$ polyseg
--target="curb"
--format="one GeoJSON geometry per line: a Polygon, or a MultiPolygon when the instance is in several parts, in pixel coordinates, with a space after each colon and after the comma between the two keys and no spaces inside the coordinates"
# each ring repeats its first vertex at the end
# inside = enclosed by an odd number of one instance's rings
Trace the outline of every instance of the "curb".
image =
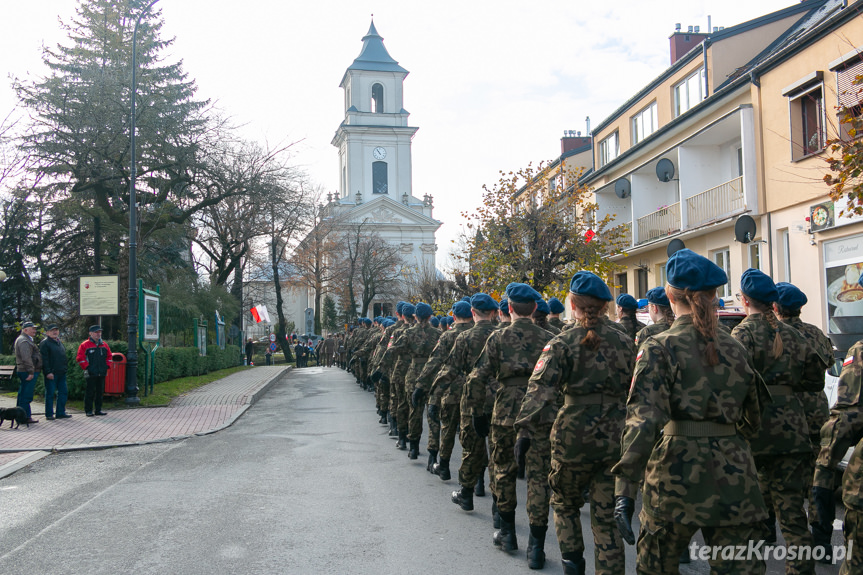
{"type": "Polygon", "coordinates": [[[230,426],[235,422],[274,385],[284,379],[291,371],[291,366],[287,366],[284,370],[265,383],[249,397],[248,402],[241,405],[231,418],[221,426],[208,430],[185,435],[138,441],[111,443],[95,444],[70,445],[59,447],[44,447],[8,450],[0,449],[0,453],[25,453],[29,454],[0,467],[0,478],[4,477],[3,472],[6,468],[14,465],[18,462],[37,453],[44,454],[24,463],[7,473],[10,474],[50,453],[68,452],[88,450],[95,450],[145,445],[183,440],[191,437],[208,435],[222,430],[230,426]]]}
{"type": "Polygon", "coordinates": [[[49,451],[40,450],[38,451],[30,451],[10,462],[4,465],[0,466],[0,479],[4,478],[33,463],[49,455],[49,451]]]}

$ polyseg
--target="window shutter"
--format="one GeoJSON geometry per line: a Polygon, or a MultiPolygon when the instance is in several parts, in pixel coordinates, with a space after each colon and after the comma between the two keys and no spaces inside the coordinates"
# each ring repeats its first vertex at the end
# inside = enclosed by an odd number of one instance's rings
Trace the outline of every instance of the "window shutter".
{"type": "Polygon", "coordinates": [[[861,90],[863,90],[863,85],[855,85],[854,81],[859,76],[863,75],[863,60],[859,60],[850,63],[844,68],[837,70],[837,79],[838,105],[841,107],[853,107],[858,105],[861,100],[861,90]]]}

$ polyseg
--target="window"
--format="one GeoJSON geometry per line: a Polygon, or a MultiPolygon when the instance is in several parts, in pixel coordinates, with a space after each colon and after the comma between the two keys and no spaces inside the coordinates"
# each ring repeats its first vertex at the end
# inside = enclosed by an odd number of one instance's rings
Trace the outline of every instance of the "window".
{"type": "Polygon", "coordinates": [[[658,287],[662,287],[664,288],[667,283],[666,263],[661,265],[657,267],[657,275],[659,279],[658,287]]]}
{"type": "Polygon", "coordinates": [[[372,100],[371,111],[374,113],[384,113],[384,100],[383,85],[377,83],[372,86],[372,100]]]}
{"type": "Polygon", "coordinates": [[[761,244],[760,240],[756,240],[749,244],[748,245],[748,257],[749,261],[748,264],[749,268],[761,269],[761,260],[760,262],[761,254],[761,244]]]}
{"type": "Polygon", "coordinates": [[[790,99],[792,160],[796,161],[821,151],[825,145],[824,107],[823,96],[823,86],[818,84],[802,94],[790,99]]]}
{"type": "Polygon", "coordinates": [[[645,298],[648,290],[648,274],[647,269],[636,269],[637,294],[636,298],[645,298]]]}
{"type": "Polygon", "coordinates": [[[852,136],[850,132],[852,118],[860,119],[863,114],[863,108],[861,86],[855,83],[856,78],[863,75],[863,60],[856,60],[848,63],[836,70],[837,74],[838,110],[837,114],[840,136],[843,140],[850,140],[855,139],[863,134],[857,133],[852,136]]]}
{"type": "MultiPolygon", "coordinates": [[[[730,252],[728,248],[723,248],[725,249],[718,250],[712,253],[712,258],[715,264],[724,270],[730,278],[730,252]]],[[[717,296],[723,298],[731,296],[730,282],[717,288],[717,296]]]]}
{"type": "Polygon", "coordinates": [[[704,91],[705,79],[704,68],[702,67],[679,84],[675,85],[673,90],[674,112],[675,117],[679,116],[693,107],[705,99],[705,89],[704,91]]]}
{"type": "Polygon", "coordinates": [[[791,267],[790,244],[790,234],[788,229],[778,230],[779,240],[779,257],[781,264],[780,270],[782,274],[781,281],[787,282],[791,282],[791,267]]]}
{"type": "Polygon", "coordinates": [[[641,141],[646,137],[656,131],[658,127],[658,122],[657,103],[654,101],[648,106],[632,118],[632,141],[633,145],[641,141]]]}
{"type": "Polygon", "coordinates": [[[601,167],[613,160],[618,156],[619,152],[618,132],[616,130],[615,132],[603,140],[599,144],[599,163],[601,167]]]}
{"type": "Polygon", "coordinates": [[[615,281],[619,286],[617,296],[624,293],[628,293],[628,288],[627,273],[620,273],[615,276],[615,281]]]}
{"type": "Polygon", "coordinates": [[[738,176],[741,177],[743,176],[744,165],[743,162],[743,151],[741,146],[737,150],[737,168],[738,176]]]}
{"type": "Polygon", "coordinates": [[[387,163],[385,162],[377,161],[372,164],[373,172],[373,194],[388,194],[388,180],[387,163]]]}

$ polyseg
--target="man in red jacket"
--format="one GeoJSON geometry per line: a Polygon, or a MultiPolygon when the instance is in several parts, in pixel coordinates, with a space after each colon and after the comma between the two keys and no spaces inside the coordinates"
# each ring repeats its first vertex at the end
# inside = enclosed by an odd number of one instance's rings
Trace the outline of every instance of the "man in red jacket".
{"type": "Polygon", "coordinates": [[[101,410],[106,376],[112,364],[112,354],[108,345],[101,339],[102,329],[100,325],[94,325],[89,328],[89,338],[80,345],[77,352],[76,359],[83,372],[86,384],[84,401],[85,415],[89,417],[96,415],[107,415],[101,410]],[[95,402],[95,413],[93,410],[95,402]]]}

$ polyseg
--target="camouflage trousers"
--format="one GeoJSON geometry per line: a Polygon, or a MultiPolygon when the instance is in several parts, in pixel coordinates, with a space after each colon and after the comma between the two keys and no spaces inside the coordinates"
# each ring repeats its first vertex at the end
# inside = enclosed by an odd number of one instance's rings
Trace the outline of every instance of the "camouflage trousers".
{"type": "Polygon", "coordinates": [[[397,379],[391,376],[390,381],[390,387],[389,410],[392,416],[400,423],[398,412],[398,408],[402,393],[403,383],[397,379]]]}
{"type": "Polygon", "coordinates": [[[458,434],[460,421],[460,409],[459,404],[444,404],[441,406],[440,457],[443,459],[450,459],[454,445],[456,435],[458,434]]]}
{"type": "MultiPolygon", "coordinates": [[[[721,527],[708,527],[682,524],[657,520],[643,511],[639,515],[641,528],[636,545],[637,549],[636,572],[640,575],[666,575],[679,572],[679,557],[689,547],[691,552],[690,541],[700,528],[707,546],[717,546],[727,549],[736,549],[740,546],[748,547],[750,540],[757,542],[764,539],[765,529],[762,523],[721,527]]],[[[760,575],[766,573],[766,563],[756,556],[741,560],[724,558],[720,555],[716,559],[708,558],[711,575],[760,575]]]]}
{"type": "Polygon", "coordinates": [[[462,446],[462,461],[459,471],[459,484],[464,487],[474,486],[480,476],[488,465],[489,461],[485,438],[480,438],[473,429],[472,416],[460,414],[460,442],[462,446]]]}
{"type": "MultiPolygon", "coordinates": [[[[609,470],[616,460],[575,463],[565,463],[552,459],[548,482],[552,491],[551,504],[554,510],[554,522],[561,553],[572,553],[583,554],[585,549],[581,525],[580,511],[585,502],[583,496],[584,490],[589,490],[591,527],[594,539],[595,573],[599,575],[623,575],[625,571],[625,557],[624,544],[613,517],[614,499],[614,477],[609,470]]],[[[676,569],[665,573],[677,573],[676,569]]]]}
{"type": "Polygon", "coordinates": [[[411,384],[406,386],[405,391],[409,408],[408,431],[407,436],[409,440],[414,440],[419,441],[423,431],[423,416],[426,406],[425,402],[420,403],[417,407],[412,406],[411,398],[414,386],[411,384]]]}
{"type": "Polygon", "coordinates": [[[843,529],[846,553],[850,547],[851,551],[850,556],[846,556],[838,575],[849,575],[863,573],[863,511],[846,507],[843,529]]]}
{"type": "MultiPolygon", "coordinates": [[[[440,443],[442,423],[440,418],[433,418],[431,414],[431,410],[427,410],[427,419],[429,431],[427,445],[427,449],[433,451],[439,451],[440,447],[440,443]]],[[[429,407],[434,404],[429,403],[429,407]]]]}
{"type": "Polygon", "coordinates": [[[396,409],[398,428],[399,432],[409,433],[410,409],[410,392],[403,378],[402,378],[398,385],[399,385],[399,399],[396,409]]]}
{"type": "MultiPolygon", "coordinates": [[[[756,456],[755,460],[761,492],[770,497],[786,545],[813,547],[813,541],[808,525],[808,519],[803,505],[807,483],[814,473],[811,458],[808,453],[804,454],[795,454],[772,456],[756,456]]],[[[814,562],[811,558],[802,560],[798,558],[793,561],[786,561],[785,571],[787,575],[813,575],[815,571],[814,562]]]]}
{"type": "Polygon", "coordinates": [[[490,482],[494,487],[494,493],[499,511],[506,512],[515,512],[517,507],[516,484],[517,466],[514,455],[514,447],[517,434],[513,426],[492,425],[490,431],[490,442],[491,452],[490,461],[493,471],[490,475],[490,482]]]}
{"type": "Polygon", "coordinates": [[[527,484],[527,512],[530,526],[547,526],[548,524],[551,489],[549,485],[549,475],[551,468],[551,450],[550,433],[551,425],[537,427],[537,431],[531,437],[531,446],[526,455],[525,469],[527,484]]]}
{"type": "Polygon", "coordinates": [[[389,411],[390,393],[390,386],[388,378],[381,378],[376,385],[376,405],[379,410],[389,411]]]}

